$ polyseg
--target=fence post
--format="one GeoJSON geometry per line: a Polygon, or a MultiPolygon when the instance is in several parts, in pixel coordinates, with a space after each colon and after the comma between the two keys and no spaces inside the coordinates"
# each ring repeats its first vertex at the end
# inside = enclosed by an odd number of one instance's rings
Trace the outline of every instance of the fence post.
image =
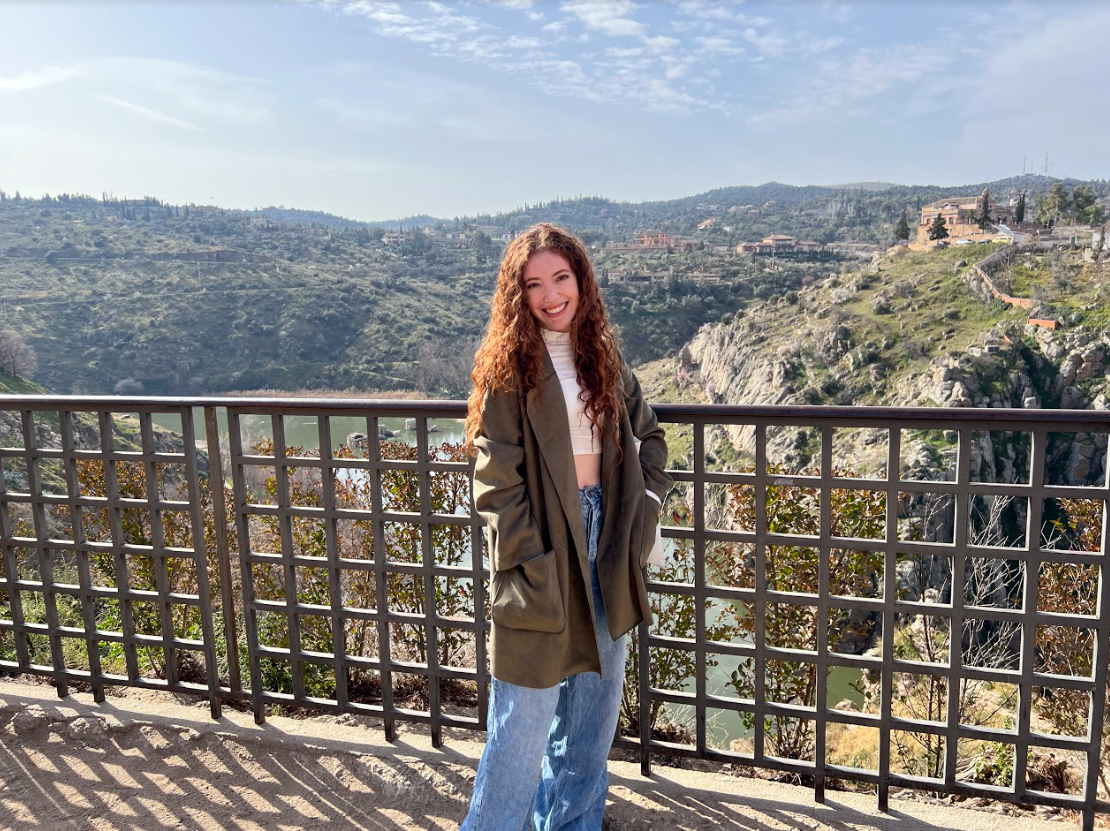
{"type": "Polygon", "coordinates": [[[225,484],[222,453],[216,408],[211,406],[204,407],[207,446],[209,461],[209,483],[212,500],[216,551],[220,584],[221,608],[228,661],[230,691],[233,698],[238,699],[242,692],[236,621],[237,613],[235,608],[229,545],[228,529],[226,519],[225,484]]]}

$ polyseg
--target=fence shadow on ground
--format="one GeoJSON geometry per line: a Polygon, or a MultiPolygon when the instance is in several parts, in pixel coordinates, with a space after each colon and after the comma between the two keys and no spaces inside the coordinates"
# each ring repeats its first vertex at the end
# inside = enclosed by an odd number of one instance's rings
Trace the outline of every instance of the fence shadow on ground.
{"type": "MultiPolygon", "coordinates": [[[[229,711],[218,721],[210,720],[203,705],[145,693],[109,697],[102,705],[79,693],[59,702],[45,685],[1,681],[0,694],[0,829],[14,831],[72,830],[129,831],[171,828],[203,830],[232,828],[250,831],[408,831],[457,828],[469,801],[480,745],[451,735],[444,747],[433,749],[425,729],[414,728],[391,745],[381,740],[380,729],[361,729],[330,717],[309,720],[271,719],[263,726],[254,725],[248,713],[229,711]]],[[[640,777],[636,764],[614,762],[606,831],[670,831],[822,829],[833,831],[920,831],[939,828],[989,831],[1002,817],[941,807],[933,816],[921,804],[894,805],[891,814],[875,816],[872,795],[830,793],[825,805],[814,804],[807,789],[660,767],[651,778],[640,777]]],[[[1011,831],[1053,828],[1041,821],[1006,818],[1011,831]]]]}

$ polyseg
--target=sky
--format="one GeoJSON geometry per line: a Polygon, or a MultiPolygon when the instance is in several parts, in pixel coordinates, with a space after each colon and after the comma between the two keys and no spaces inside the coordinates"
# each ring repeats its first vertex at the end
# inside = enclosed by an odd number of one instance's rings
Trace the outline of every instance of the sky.
{"type": "Polygon", "coordinates": [[[800,185],[875,181],[937,185],[983,182],[1045,168],[1054,176],[1110,178],[1110,3],[1100,0],[1037,2],[930,0],[460,0],[453,2],[354,0],[79,0],[0,0],[0,189],[32,195],[60,192],[102,194],[239,208],[285,205],[373,221],[423,214],[445,217],[493,213],[560,197],[598,195],[625,202],[677,198],[719,187],[776,181],[800,185]]]}

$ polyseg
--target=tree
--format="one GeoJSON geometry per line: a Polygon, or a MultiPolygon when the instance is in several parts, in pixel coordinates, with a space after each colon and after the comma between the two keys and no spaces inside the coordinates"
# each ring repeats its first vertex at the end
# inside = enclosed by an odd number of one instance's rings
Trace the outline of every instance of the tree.
{"type": "Polygon", "coordinates": [[[978,208],[976,219],[978,227],[983,231],[990,227],[991,223],[990,197],[989,190],[984,189],[980,198],[978,208]]]}
{"type": "Polygon", "coordinates": [[[488,235],[481,231],[477,231],[472,235],[470,243],[475,253],[475,259],[476,265],[484,265],[488,262],[496,257],[498,252],[498,247],[488,235]]]}
{"type": "Polygon", "coordinates": [[[1042,198],[1038,212],[1038,221],[1043,225],[1055,225],[1060,219],[1068,216],[1071,210],[1071,196],[1062,182],[1055,182],[1048,193],[1042,198]]]}
{"type": "Polygon", "coordinates": [[[1093,247],[1093,252],[1096,263],[1102,262],[1105,256],[1110,250],[1110,222],[1104,222],[1100,230],[1097,235],[1097,242],[1093,247]]]}
{"type": "Polygon", "coordinates": [[[10,374],[28,378],[32,377],[37,367],[37,357],[35,351],[23,339],[20,335],[11,330],[0,330],[0,369],[10,374]]]}
{"type": "Polygon", "coordinates": [[[903,207],[900,218],[895,229],[895,240],[907,241],[910,236],[910,229],[908,224],[907,213],[903,207]]]}
{"type": "Polygon", "coordinates": [[[131,377],[119,380],[114,386],[114,392],[116,395],[129,396],[141,395],[143,391],[143,383],[131,377]]]}
{"type": "Polygon", "coordinates": [[[1087,185],[1076,185],[1072,193],[1072,209],[1076,222],[1084,224],[1096,224],[1101,221],[1101,211],[1097,201],[1097,197],[1093,190],[1087,185]]]}
{"type": "Polygon", "coordinates": [[[1020,223],[1024,222],[1026,209],[1026,195],[1024,191],[1020,193],[1014,212],[1014,217],[1015,223],[1020,223]]]}
{"type": "Polygon", "coordinates": [[[948,238],[949,234],[943,217],[939,212],[929,227],[929,239],[934,241],[948,238]]]}
{"type": "Polygon", "coordinates": [[[474,355],[480,343],[478,338],[456,338],[435,337],[422,339],[416,347],[413,366],[412,378],[415,388],[425,392],[445,392],[452,397],[465,397],[471,385],[470,374],[474,364],[474,355]]]}

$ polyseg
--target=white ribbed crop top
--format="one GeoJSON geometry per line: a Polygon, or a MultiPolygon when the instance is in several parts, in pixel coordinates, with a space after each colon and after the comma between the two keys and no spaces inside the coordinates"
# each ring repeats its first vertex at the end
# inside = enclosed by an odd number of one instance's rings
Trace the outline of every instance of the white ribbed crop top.
{"type": "Polygon", "coordinates": [[[584,405],[579,397],[582,391],[578,381],[570,334],[543,329],[542,334],[561,386],[568,412],[572,450],[574,455],[598,454],[602,452],[601,442],[597,429],[584,412],[584,405]]]}

